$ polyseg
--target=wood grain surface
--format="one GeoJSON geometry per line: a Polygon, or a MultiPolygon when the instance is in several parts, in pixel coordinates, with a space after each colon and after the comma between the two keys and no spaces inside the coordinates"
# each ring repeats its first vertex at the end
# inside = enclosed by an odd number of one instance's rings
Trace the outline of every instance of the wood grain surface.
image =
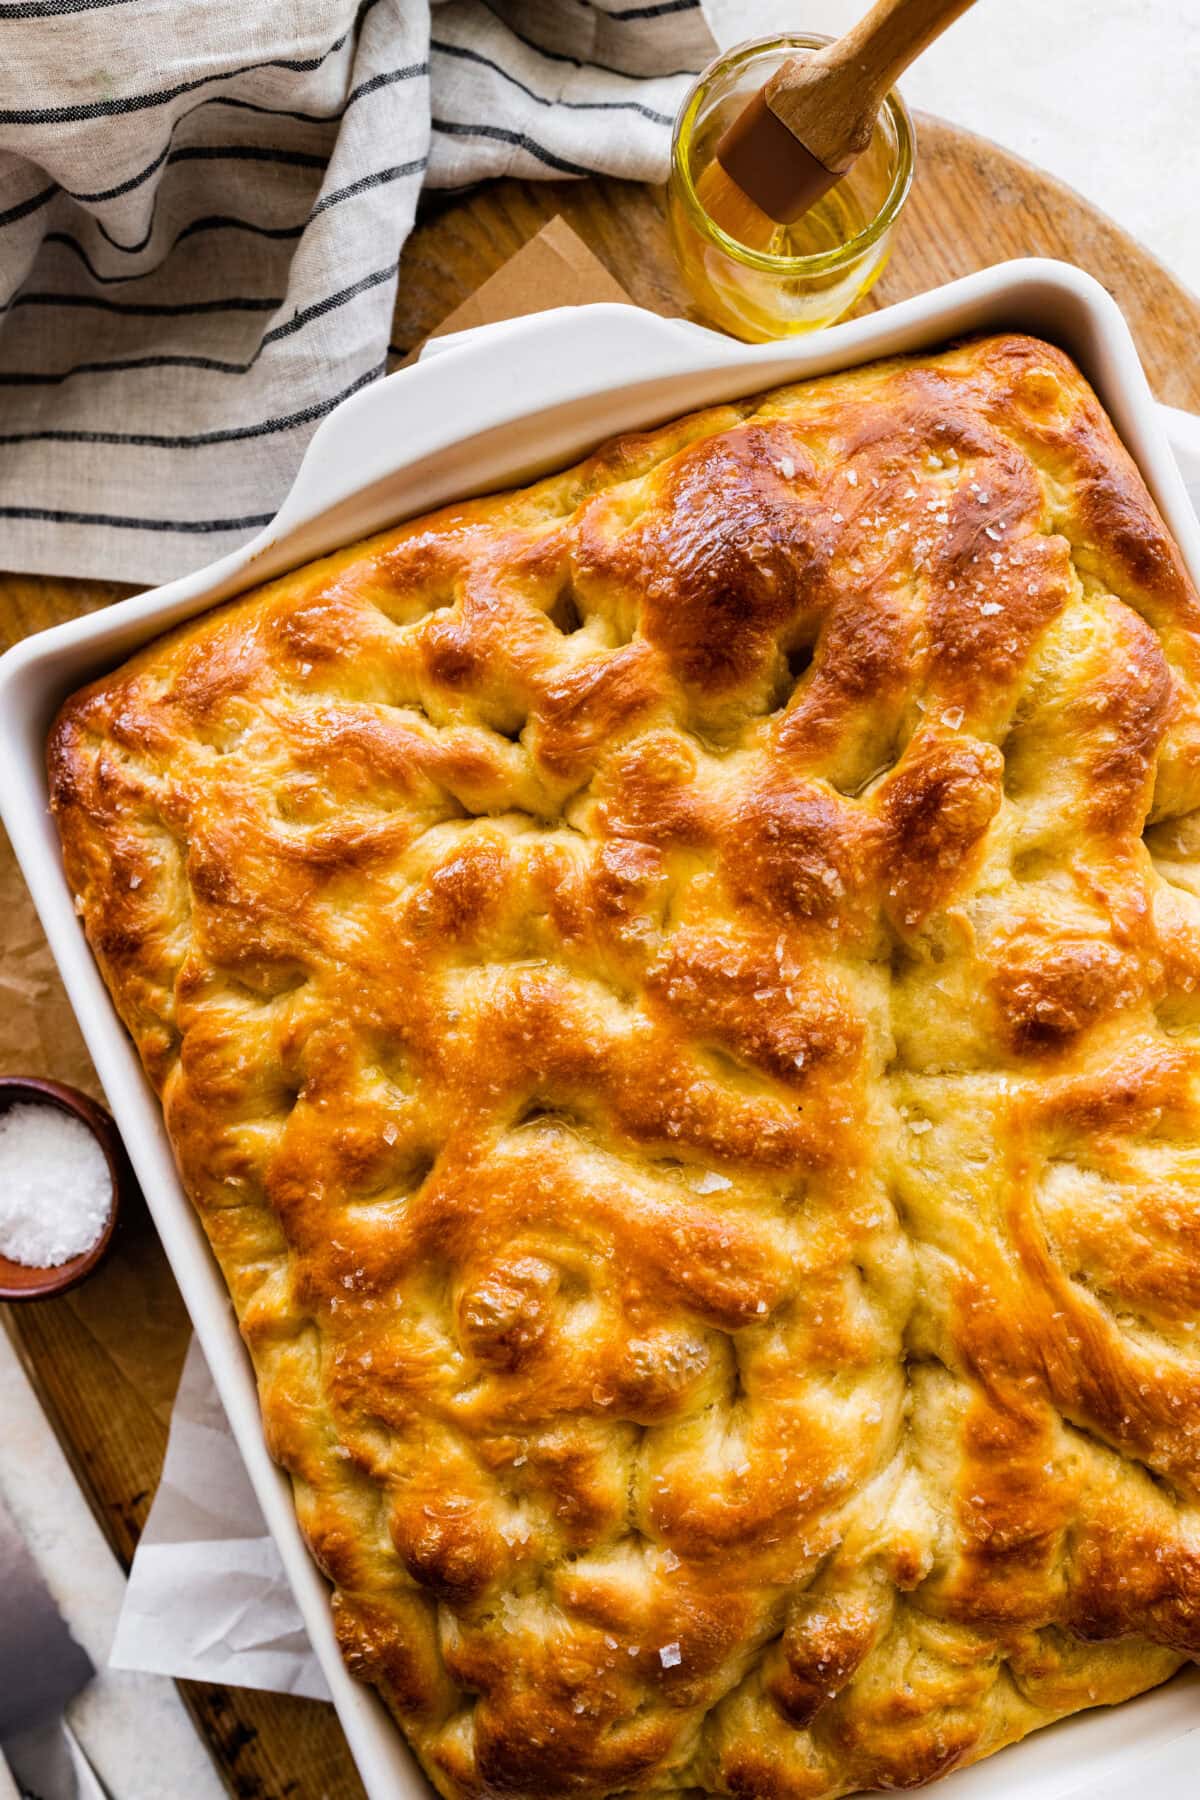
{"type": "MultiPolygon", "coordinates": [[[[919,120],[919,173],[889,267],[865,306],[879,307],[977,268],[1018,255],[1058,256],[1089,269],[1105,283],[1126,312],[1156,393],[1177,406],[1200,410],[1200,304],[1124,232],[1054,180],[984,141],[925,117],[919,120]]],[[[59,1300],[8,1310],[7,1322],[106,1534],[121,1559],[128,1563],[149,1506],[163,1456],[171,1402],[188,1336],[187,1318],[143,1208],[134,1206],[115,1253],[89,1284],[59,1300]]],[[[463,199],[434,201],[410,241],[402,263],[392,348],[402,357],[557,213],[563,215],[638,304],[669,314],[690,311],[668,251],[660,192],[598,179],[584,183],[494,183],[463,199]]],[[[181,1687],[232,1794],[243,1800],[356,1800],[363,1794],[331,1708],[313,1702],[186,1683],[181,1687]]],[[[0,575],[0,646],[131,591],[109,584],[0,575]]],[[[0,1073],[55,1073],[97,1090],[79,1043],[61,1045],[52,1070],[0,1056],[0,1073]]]]}

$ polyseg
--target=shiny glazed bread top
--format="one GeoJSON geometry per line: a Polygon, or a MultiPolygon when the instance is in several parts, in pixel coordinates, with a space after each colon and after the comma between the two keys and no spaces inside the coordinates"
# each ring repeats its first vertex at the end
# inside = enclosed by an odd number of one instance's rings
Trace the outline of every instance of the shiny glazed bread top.
{"type": "Polygon", "coordinates": [[[256,1366],[270,1448],[292,1475],[302,1527],[328,1577],[349,1665],[379,1688],[446,1796],[671,1795],[816,1800],[865,1787],[913,1787],[1067,1712],[1146,1689],[1200,1650],[1200,991],[1198,599],[1135,470],[1079,372],[1048,344],[1009,335],[807,383],[626,438],[533,488],[448,509],[298,571],[168,637],[67,703],[51,738],[53,804],[85,929],[163,1105],[183,1178],[225,1272],[256,1366]]]}

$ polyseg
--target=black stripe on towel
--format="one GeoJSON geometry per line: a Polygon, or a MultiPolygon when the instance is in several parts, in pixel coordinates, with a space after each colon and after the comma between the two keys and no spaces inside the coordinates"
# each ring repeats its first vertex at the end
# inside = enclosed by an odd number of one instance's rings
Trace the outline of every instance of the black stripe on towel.
{"type": "Polygon", "coordinates": [[[11,19],[19,21],[38,18],[72,14],[127,3],[131,0],[9,0],[4,4],[0,4],[0,21],[11,19]]]}
{"type": "Polygon", "coordinates": [[[543,97],[494,60],[466,47],[431,39],[431,50],[449,56],[473,62],[489,68],[538,104],[548,108],[561,107],[573,110],[627,110],[636,112],[655,123],[669,126],[673,121],[670,115],[660,113],[637,101],[583,101],[543,97]]]}
{"type": "Polygon", "coordinates": [[[432,120],[432,129],[445,135],[463,137],[480,137],[506,142],[524,150],[547,166],[569,175],[582,177],[592,175],[596,172],[558,156],[522,133],[515,132],[503,127],[436,119],[432,120]]]}
{"type": "Polygon", "coordinates": [[[209,230],[232,229],[277,240],[293,239],[302,235],[308,223],[329,208],[372,188],[420,171],[425,167],[426,159],[422,158],[361,178],[327,194],[313,206],[304,222],[287,227],[268,227],[230,216],[217,215],[192,221],[179,232],[168,248],[163,260],[152,268],[127,275],[104,275],[94,266],[83,244],[70,233],[61,231],[48,232],[41,242],[57,244],[68,250],[82,263],[93,280],[102,285],[117,285],[149,278],[158,273],[175,246],[186,238],[209,230]]]}
{"type": "Polygon", "coordinates": [[[336,123],[344,117],[346,111],[360,99],[397,82],[414,79],[428,74],[428,62],[422,62],[391,71],[386,71],[368,79],[352,89],[343,105],[332,113],[320,114],[274,107],[232,96],[219,95],[208,98],[200,105],[221,105],[258,114],[312,124],[336,123]]]}
{"type": "Polygon", "coordinates": [[[312,72],[343,48],[358,25],[380,0],[363,0],[354,25],[315,57],[299,59],[273,58],[201,76],[149,93],[47,108],[7,109],[0,111],[0,125],[75,123],[108,116],[121,116],[167,104],[184,94],[194,92],[215,81],[235,79],[258,70],[277,68],[292,72],[312,72]]]}
{"type": "Polygon", "coordinates": [[[0,228],[14,223],[38,210],[51,201],[59,190],[54,183],[37,194],[0,213],[0,228]]]}
{"type": "MultiPolygon", "coordinates": [[[[312,124],[337,124],[356,101],[387,86],[426,76],[429,69],[427,60],[383,72],[362,82],[350,92],[343,106],[332,113],[319,114],[276,108],[230,96],[210,96],[175,119],[173,131],[202,108],[220,105],[261,115],[312,124]]],[[[86,204],[98,203],[122,196],[148,180],[165,162],[190,158],[258,155],[282,162],[304,163],[312,153],[242,147],[181,147],[176,151],[169,142],[145,168],[114,187],[90,193],[65,190],[73,199],[86,204]]],[[[312,155],[313,166],[319,166],[327,159],[312,155]]],[[[55,189],[46,189],[46,198],[51,197],[55,189]]],[[[6,218],[0,214],[0,225],[6,218]]]]}
{"type": "Polygon", "coordinates": [[[361,193],[405,177],[423,172],[427,163],[427,158],[421,157],[410,162],[389,167],[361,177],[339,189],[333,190],[314,205],[309,215],[310,221],[329,208],[361,193]]]}
{"type": "MultiPolygon", "coordinates": [[[[604,63],[593,61],[584,62],[573,56],[547,48],[519,31],[501,11],[489,0],[480,1],[514,39],[548,60],[568,64],[576,68],[594,70],[637,83],[649,78],[604,63]]],[[[653,79],[671,79],[686,75],[693,75],[698,71],[692,67],[668,71],[657,71],[653,79]]]]}
{"type": "MultiPolygon", "coordinates": [[[[185,239],[211,230],[229,229],[276,240],[296,239],[302,235],[307,222],[285,227],[267,227],[233,217],[215,216],[193,221],[179,232],[166,252],[167,257],[177,244],[185,239]]],[[[82,262],[93,279],[103,285],[121,284],[130,281],[146,279],[160,272],[163,263],[156,264],[152,269],[135,272],[129,275],[104,275],[92,264],[84,246],[70,233],[56,231],[47,233],[42,244],[57,244],[69,250],[82,262]]]]}
{"type": "Polygon", "coordinates": [[[607,12],[606,17],[620,21],[653,18],[697,9],[701,0],[657,0],[657,3],[633,7],[617,11],[607,12]]]}
{"type": "Polygon", "coordinates": [[[33,291],[26,293],[17,293],[0,306],[0,314],[25,307],[59,307],[98,310],[113,314],[143,317],[185,317],[231,311],[272,312],[284,304],[283,296],[259,297],[232,296],[196,302],[172,303],[120,302],[88,294],[33,291]]]}
{"type": "Polygon", "coordinates": [[[323,317],[395,276],[398,260],[363,277],[348,287],[329,295],[296,312],[292,317],[264,334],[252,356],[245,362],[233,362],[201,355],[172,353],[80,363],[60,372],[0,371],[0,387],[57,385],[77,375],[128,371],[161,367],[196,368],[216,373],[240,375],[247,373],[269,345],[298,332],[315,319],[323,317]]]}
{"type": "Polygon", "coordinates": [[[153,161],[135,175],[109,189],[93,192],[62,189],[71,199],[84,204],[96,204],[122,196],[145,182],[163,165],[189,161],[214,161],[237,160],[256,161],[319,169],[327,167],[328,158],[322,154],[254,145],[190,145],[175,147],[169,145],[153,161]]]}
{"type": "Polygon", "coordinates": [[[173,435],[145,432],[121,432],[67,428],[50,428],[13,433],[0,433],[0,447],[40,441],[179,450],[201,449],[220,444],[276,434],[318,421],[343,401],[382,376],[387,368],[385,359],[357,378],[339,393],[294,412],[243,426],[230,427],[187,435],[173,435]]]}
{"type": "Polygon", "coordinates": [[[33,520],[52,523],[97,526],[144,531],[209,534],[232,531],[244,531],[262,527],[270,523],[275,514],[248,515],[241,517],[195,521],[159,519],[79,512],[36,506],[0,505],[0,518],[33,520]]]}

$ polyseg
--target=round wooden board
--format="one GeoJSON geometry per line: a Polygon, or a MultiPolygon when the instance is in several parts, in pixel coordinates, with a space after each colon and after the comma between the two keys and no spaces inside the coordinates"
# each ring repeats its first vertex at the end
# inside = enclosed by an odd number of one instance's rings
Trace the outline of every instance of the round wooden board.
{"type": "MultiPolygon", "coordinates": [[[[1127,315],[1156,393],[1177,406],[1200,410],[1200,304],[1146,250],[1067,187],[986,141],[923,116],[917,182],[885,277],[864,305],[877,308],[988,264],[1028,254],[1062,258],[1093,271],[1113,293],[1127,315]]],[[[149,1506],[164,1451],[170,1399],[186,1345],[188,1324],[157,1242],[145,1219],[131,1220],[121,1249],[89,1284],[60,1300],[9,1311],[8,1323],[85,1489],[119,1556],[128,1561],[149,1506]]],[[[462,199],[434,199],[404,253],[392,343],[401,354],[411,348],[556,214],[560,214],[599,256],[636,303],[667,314],[690,310],[667,247],[661,193],[608,180],[579,183],[496,182],[462,199]]],[[[362,1791],[332,1710],[313,1702],[188,1683],[184,1692],[232,1793],[240,1800],[361,1800],[362,1791]]],[[[41,627],[102,605],[128,590],[112,584],[0,575],[0,648],[41,627]]],[[[87,1082],[86,1063],[73,1076],[87,1082]]]]}

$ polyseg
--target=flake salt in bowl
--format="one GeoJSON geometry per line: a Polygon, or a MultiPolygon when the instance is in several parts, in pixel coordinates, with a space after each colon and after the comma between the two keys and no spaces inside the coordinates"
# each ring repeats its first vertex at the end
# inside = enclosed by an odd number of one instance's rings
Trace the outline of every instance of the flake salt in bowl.
{"type": "Polygon", "coordinates": [[[124,1165],[123,1151],[113,1121],[104,1109],[78,1090],[40,1078],[0,1078],[0,1301],[26,1300],[61,1293],[86,1277],[106,1254],[115,1230],[124,1165]]]}

